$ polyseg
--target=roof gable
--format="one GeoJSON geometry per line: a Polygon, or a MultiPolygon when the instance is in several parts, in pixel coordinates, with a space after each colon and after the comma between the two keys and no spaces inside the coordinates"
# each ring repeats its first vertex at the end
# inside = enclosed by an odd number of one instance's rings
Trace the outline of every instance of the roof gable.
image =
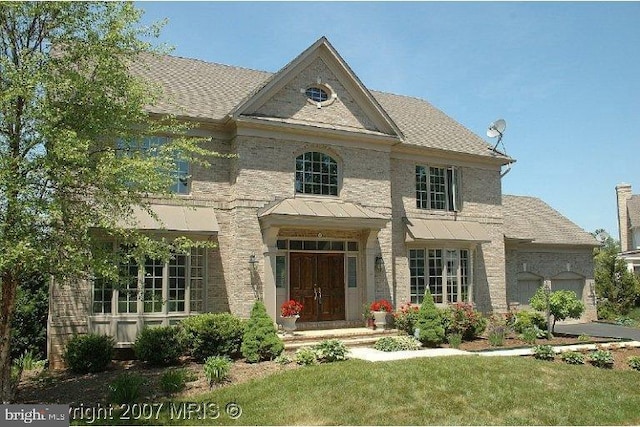
{"type": "Polygon", "coordinates": [[[343,127],[378,132],[400,138],[403,134],[388,114],[359,79],[325,37],[322,37],[274,75],[257,90],[246,98],[231,114],[235,119],[244,116],[255,117],[267,117],[292,120],[298,123],[321,123],[343,127]],[[326,107],[308,102],[304,91],[313,84],[329,88],[333,97],[326,107]]]}
{"type": "Polygon", "coordinates": [[[598,244],[594,237],[544,202],[538,198],[525,196],[503,195],[503,204],[505,239],[528,240],[535,244],[566,245],[580,245],[597,246],[598,244]]]}

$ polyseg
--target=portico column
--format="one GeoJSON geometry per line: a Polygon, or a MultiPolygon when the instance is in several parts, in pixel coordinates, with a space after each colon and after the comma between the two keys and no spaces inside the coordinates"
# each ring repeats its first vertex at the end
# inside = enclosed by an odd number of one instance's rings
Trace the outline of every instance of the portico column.
{"type": "Polygon", "coordinates": [[[377,230],[370,230],[367,238],[365,252],[365,263],[366,267],[365,282],[365,302],[368,303],[376,299],[375,268],[375,259],[378,253],[377,234],[377,230]]]}
{"type": "Polygon", "coordinates": [[[275,267],[277,248],[277,239],[279,231],[279,227],[269,227],[263,230],[263,246],[264,268],[264,278],[263,297],[266,310],[275,323],[277,319],[276,294],[275,267]]]}

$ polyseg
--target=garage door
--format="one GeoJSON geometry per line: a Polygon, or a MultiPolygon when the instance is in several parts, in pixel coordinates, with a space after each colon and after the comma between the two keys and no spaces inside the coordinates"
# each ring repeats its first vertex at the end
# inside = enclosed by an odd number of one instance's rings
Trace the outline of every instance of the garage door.
{"type": "Polygon", "coordinates": [[[512,283],[508,290],[507,298],[509,303],[517,302],[522,306],[528,306],[531,298],[542,284],[542,278],[530,273],[519,273],[517,279],[516,283],[512,283]]]}
{"type": "Polygon", "coordinates": [[[584,279],[552,279],[551,283],[552,291],[563,290],[567,290],[575,292],[578,298],[578,299],[582,300],[583,298],[584,287],[585,283],[584,279]]]}

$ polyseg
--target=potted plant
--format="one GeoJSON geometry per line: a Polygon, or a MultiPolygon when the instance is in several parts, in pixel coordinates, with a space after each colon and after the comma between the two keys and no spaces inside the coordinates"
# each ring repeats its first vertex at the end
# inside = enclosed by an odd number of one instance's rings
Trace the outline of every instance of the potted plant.
{"type": "Polygon", "coordinates": [[[371,302],[370,309],[373,313],[375,325],[378,328],[384,329],[386,325],[386,320],[387,314],[393,311],[393,307],[389,301],[385,299],[382,299],[371,302]]]}
{"type": "Polygon", "coordinates": [[[375,329],[374,318],[372,313],[370,309],[370,305],[366,303],[364,303],[362,309],[362,317],[364,321],[365,326],[368,328],[375,329]]]}
{"type": "Polygon", "coordinates": [[[303,304],[292,299],[285,302],[281,305],[281,309],[282,325],[283,329],[287,332],[293,332],[296,328],[296,321],[300,316],[300,314],[303,309],[303,304]]]}

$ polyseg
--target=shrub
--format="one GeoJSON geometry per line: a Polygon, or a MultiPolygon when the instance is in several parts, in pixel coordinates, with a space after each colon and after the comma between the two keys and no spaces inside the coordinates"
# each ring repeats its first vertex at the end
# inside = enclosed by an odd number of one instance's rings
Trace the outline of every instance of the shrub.
{"type": "Polygon", "coordinates": [[[244,322],[237,317],[228,313],[205,313],[184,319],[179,325],[181,333],[181,338],[190,354],[197,360],[202,361],[211,356],[226,356],[232,359],[240,356],[240,351],[244,330],[244,322]]]}
{"type": "Polygon", "coordinates": [[[42,369],[45,367],[47,360],[40,360],[36,359],[36,358],[31,350],[29,350],[22,354],[19,358],[14,361],[21,369],[25,371],[29,371],[38,369],[42,369]]]}
{"type": "Polygon", "coordinates": [[[635,327],[637,322],[633,319],[629,317],[625,316],[623,316],[615,319],[615,323],[618,325],[624,326],[635,327]]]}
{"type": "Polygon", "coordinates": [[[640,371],[640,356],[632,356],[628,358],[627,363],[628,361],[628,366],[635,370],[640,371]]]}
{"type": "Polygon", "coordinates": [[[410,350],[417,350],[421,348],[421,343],[414,338],[409,336],[390,336],[378,339],[374,345],[374,349],[381,351],[390,352],[410,350]]]}
{"type": "Polygon", "coordinates": [[[538,336],[539,339],[546,335],[546,328],[547,328],[546,320],[543,314],[539,312],[535,311],[527,310],[522,310],[515,313],[515,321],[513,326],[515,333],[523,333],[526,329],[534,327],[543,332],[545,335],[538,336]]]}
{"type": "Polygon", "coordinates": [[[399,309],[393,314],[394,321],[396,329],[403,331],[409,335],[413,335],[415,331],[415,325],[417,321],[419,309],[419,306],[413,305],[409,302],[405,304],[401,305],[399,309]]]}
{"type": "Polygon", "coordinates": [[[173,393],[181,391],[185,389],[186,383],[195,379],[195,375],[187,369],[181,368],[183,369],[171,369],[164,372],[160,379],[160,386],[163,391],[169,393],[173,393]]]}
{"type": "Polygon", "coordinates": [[[281,354],[284,349],[284,345],[281,339],[277,335],[277,331],[271,319],[268,315],[263,302],[256,301],[251,311],[250,318],[246,326],[241,347],[242,354],[249,363],[256,363],[265,360],[271,360],[281,354]]]}
{"type": "Polygon", "coordinates": [[[491,346],[503,346],[507,335],[509,333],[509,329],[506,322],[506,318],[502,318],[501,316],[497,315],[493,315],[489,320],[488,332],[488,336],[489,342],[491,346]]]}
{"type": "Polygon", "coordinates": [[[215,384],[219,384],[226,380],[229,376],[232,364],[229,358],[222,356],[211,356],[206,359],[203,367],[205,376],[207,379],[211,388],[215,384]]]}
{"type": "Polygon", "coordinates": [[[537,359],[544,360],[553,360],[555,356],[553,349],[550,345],[538,345],[533,348],[534,357],[537,359]]]}
{"type": "Polygon", "coordinates": [[[611,352],[607,350],[599,349],[590,354],[590,363],[595,366],[601,368],[610,368],[613,366],[614,362],[613,356],[611,352]]]}
{"type": "Polygon", "coordinates": [[[569,352],[562,353],[560,357],[565,362],[569,364],[573,364],[575,365],[580,364],[584,364],[585,363],[584,359],[584,355],[581,353],[573,351],[569,351],[569,352]]]}
{"type": "Polygon", "coordinates": [[[142,386],[146,384],[145,378],[139,375],[128,372],[123,372],[108,386],[109,392],[109,402],[115,404],[126,404],[135,403],[140,400],[142,386]]]}
{"type": "Polygon", "coordinates": [[[341,341],[334,339],[326,340],[314,346],[313,348],[316,352],[318,361],[321,363],[328,362],[332,362],[339,361],[347,359],[348,350],[345,344],[341,341]]]}
{"type": "Polygon", "coordinates": [[[458,333],[454,333],[447,335],[447,340],[449,344],[452,348],[457,349],[459,348],[462,342],[462,335],[458,333]]]}
{"type": "Polygon", "coordinates": [[[183,342],[180,338],[178,328],[174,326],[161,326],[159,327],[147,327],[143,329],[136,339],[133,347],[135,355],[137,358],[155,366],[175,364],[184,352],[183,342]]]}
{"type": "Polygon", "coordinates": [[[295,355],[295,359],[297,364],[306,366],[310,365],[314,365],[318,363],[317,353],[313,348],[309,347],[302,347],[297,350],[295,355]]]}
{"type": "Polygon", "coordinates": [[[93,373],[106,370],[113,357],[113,350],[114,342],[113,337],[91,333],[84,335],[75,335],[67,344],[63,357],[70,370],[77,373],[93,373]]]}
{"type": "Polygon", "coordinates": [[[587,342],[591,341],[591,337],[589,335],[585,334],[582,334],[578,336],[578,341],[583,342],[587,342]]]}
{"type": "Polygon", "coordinates": [[[537,339],[546,336],[546,331],[541,331],[538,327],[534,325],[527,328],[523,330],[520,336],[521,340],[528,344],[534,344],[537,339]]]}
{"type": "Polygon", "coordinates": [[[452,305],[443,312],[446,317],[445,323],[446,334],[461,334],[463,340],[472,340],[481,335],[485,330],[487,326],[487,321],[480,312],[474,310],[472,304],[459,302],[452,305]]]}
{"type": "MultiPolygon", "coordinates": [[[[578,298],[575,292],[567,290],[560,290],[549,293],[549,309],[553,317],[552,333],[553,332],[557,321],[561,321],[570,318],[579,319],[585,309],[584,303],[578,298]]],[[[530,303],[533,308],[540,311],[546,311],[546,297],[544,287],[540,287],[531,299],[530,303]]]]}
{"type": "Polygon", "coordinates": [[[283,352],[277,357],[276,357],[274,361],[279,365],[283,366],[289,364],[293,362],[293,359],[287,354],[283,352]]]}
{"type": "Polygon", "coordinates": [[[424,345],[430,347],[434,347],[442,343],[444,339],[445,333],[442,323],[442,319],[439,311],[436,307],[432,296],[428,287],[426,287],[425,294],[418,315],[418,320],[416,323],[416,338],[424,345]]]}

